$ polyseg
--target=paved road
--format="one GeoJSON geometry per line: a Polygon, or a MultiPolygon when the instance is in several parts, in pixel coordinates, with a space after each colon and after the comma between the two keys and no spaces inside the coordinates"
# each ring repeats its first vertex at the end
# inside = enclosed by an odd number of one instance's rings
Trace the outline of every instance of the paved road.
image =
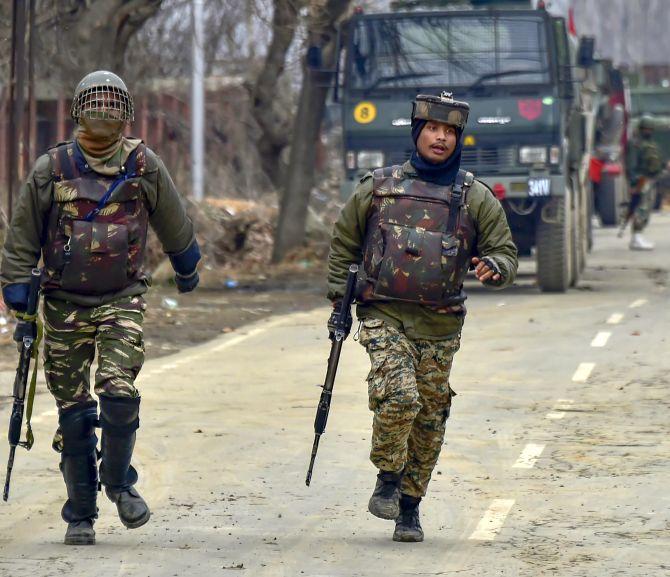
{"type": "MultiPolygon", "coordinates": [[[[327,309],[274,318],[174,356],[148,362],[142,373],[143,410],[137,455],[141,489],[155,511],[149,525],[129,532],[115,518],[112,504],[101,498],[96,548],[67,548],[60,544],[64,527],[59,517],[63,491],[55,454],[49,448],[55,418],[48,395],[40,396],[36,408],[36,448],[18,455],[10,503],[0,505],[0,575],[192,576],[328,577],[430,575],[506,576],[664,576],[670,574],[669,429],[670,382],[668,270],[670,266],[670,215],[656,217],[650,235],[659,245],[654,253],[630,253],[612,229],[596,231],[596,246],[580,287],[563,295],[540,294],[533,285],[531,264],[526,262],[517,287],[498,294],[472,287],[463,346],[456,358],[452,387],[458,392],[447,433],[448,439],[422,510],[426,541],[416,546],[391,542],[392,524],[372,517],[365,510],[375,473],[367,458],[371,418],[366,406],[367,359],[361,346],[347,340],[327,434],[323,438],[311,489],[303,483],[312,437],[312,419],[329,347],[323,330],[327,309]]],[[[6,423],[7,407],[0,411],[0,423],[6,423]]]]}

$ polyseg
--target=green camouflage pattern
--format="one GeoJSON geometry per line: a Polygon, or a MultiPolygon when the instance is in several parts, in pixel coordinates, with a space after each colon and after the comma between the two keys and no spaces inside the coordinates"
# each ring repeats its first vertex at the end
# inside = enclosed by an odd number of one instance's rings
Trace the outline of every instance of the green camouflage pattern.
{"type": "Polygon", "coordinates": [[[404,471],[401,489],[403,493],[416,497],[424,497],[444,441],[445,427],[454,393],[449,384],[449,377],[454,356],[460,347],[460,335],[444,340],[410,339],[401,331],[378,319],[363,319],[359,342],[366,348],[371,360],[371,369],[367,379],[370,410],[374,413],[370,459],[378,469],[386,471],[404,471]]]}
{"type": "Polygon", "coordinates": [[[368,220],[363,251],[363,266],[365,274],[361,276],[356,295],[360,302],[396,300],[434,306],[448,306],[459,293],[468,270],[476,236],[475,224],[465,207],[465,198],[462,204],[453,235],[446,232],[451,200],[451,188],[405,177],[401,165],[390,169],[382,169],[374,172],[373,198],[368,220]]]}
{"type": "Polygon", "coordinates": [[[431,120],[445,123],[456,127],[462,132],[466,127],[469,111],[469,105],[464,102],[456,101],[444,94],[440,97],[429,95],[418,95],[413,105],[412,119],[431,120]]]}
{"type": "Polygon", "coordinates": [[[629,166],[628,173],[631,187],[636,188],[641,177],[646,180],[640,192],[641,197],[632,219],[632,231],[638,233],[643,231],[649,223],[655,187],[654,179],[660,174],[663,168],[662,156],[659,147],[653,140],[646,138],[641,138],[638,140],[632,141],[627,151],[627,161],[629,166]]]}
{"type": "Polygon", "coordinates": [[[49,151],[55,175],[53,201],[47,228],[47,240],[43,248],[45,281],[43,286],[47,290],[60,289],[79,294],[102,295],[119,291],[147,277],[142,268],[146,243],[149,215],[140,183],[146,162],[144,145],[138,145],[136,160],[136,177],[127,179],[115,189],[110,200],[90,222],[84,219],[98,204],[116,177],[104,176],[96,172],[80,173],[73,158],[74,145],[70,143],[59,146],[49,151]],[[68,173],[62,164],[64,154],[70,164],[68,173]],[[73,176],[69,179],[63,179],[64,172],[73,176]]]}
{"type": "Polygon", "coordinates": [[[64,409],[93,399],[90,388],[90,371],[96,350],[98,354],[94,391],[97,395],[135,397],[140,395],[134,383],[144,361],[143,321],[146,304],[142,296],[132,296],[94,307],[87,307],[52,298],[45,298],[43,309],[45,334],[44,365],[47,387],[55,398],[59,408],[64,409]]]}
{"type": "Polygon", "coordinates": [[[655,183],[652,181],[648,181],[640,193],[640,199],[635,209],[632,220],[632,229],[634,233],[639,233],[646,229],[649,223],[652,209],[652,202],[655,190],[655,183]]]}

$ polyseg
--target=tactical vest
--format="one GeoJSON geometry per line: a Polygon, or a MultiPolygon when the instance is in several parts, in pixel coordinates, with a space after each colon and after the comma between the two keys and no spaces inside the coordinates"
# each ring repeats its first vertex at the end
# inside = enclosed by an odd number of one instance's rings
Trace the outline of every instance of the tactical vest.
{"type": "Polygon", "coordinates": [[[368,217],[363,252],[363,272],[357,290],[358,301],[403,301],[440,307],[460,304],[465,300],[462,285],[470,264],[476,237],[475,223],[468,213],[464,200],[475,177],[461,169],[453,186],[443,186],[405,177],[401,165],[373,171],[373,199],[368,217]]]}
{"type": "Polygon", "coordinates": [[[146,167],[146,146],[142,143],[131,154],[117,176],[105,176],[91,170],[77,144],[71,142],[59,145],[49,150],[54,183],[54,196],[47,227],[45,244],[43,248],[45,279],[43,287],[47,290],[61,289],[69,292],[86,295],[99,295],[117,292],[146,277],[142,269],[148,228],[148,210],[140,182],[146,167]]]}

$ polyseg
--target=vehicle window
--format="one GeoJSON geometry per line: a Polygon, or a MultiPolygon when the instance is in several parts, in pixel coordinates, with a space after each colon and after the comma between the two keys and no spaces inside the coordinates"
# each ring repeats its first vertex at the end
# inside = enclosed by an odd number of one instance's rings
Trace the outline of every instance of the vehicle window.
{"type": "Polygon", "coordinates": [[[550,79],[546,41],[542,19],[534,16],[445,16],[416,15],[400,18],[377,18],[361,19],[356,22],[349,52],[349,83],[352,88],[427,86],[467,87],[478,81],[487,84],[512,85],[549,83],[550,79]]]}

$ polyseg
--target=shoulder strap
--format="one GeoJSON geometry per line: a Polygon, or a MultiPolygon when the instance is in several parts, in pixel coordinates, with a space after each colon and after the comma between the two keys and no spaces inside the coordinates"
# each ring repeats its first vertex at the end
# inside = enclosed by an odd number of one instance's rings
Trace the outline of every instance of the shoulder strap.
{"type": "Polygon", "coordinates": [[[75,157],[76,149],[74,142],[65,142],[57,145],[49,150],[52,165],[52,169],[55,179],[59,181],[66,180],[71,180],[78,177],[81,174],[75,157]]]}
{"type": "Polygon", "coordinates": [[[129,178],[143,175],[146,168],[146,145],[142,142],[131,152],[126,161],[125,168],[129,178]]]}
{"type": "Polygon", "coordinates": [[[380,168],[375,169],[372,174],[373,176],[373,190],[377,189],[377,188],[381,183],[389,178],[395,178],[394,175],[397,174],[402,167],[398,165],[391,166],[380,168]]]}
{"type": "Polygon", "coordinates": [[[449,213],[446,230],[447,234],[453,235],[456,229],[457,221],[465,194],[470,187],[471,183],[466,187],[466,177],[469,173],[462,169],[459,169],[452,188],[449,205],[449,213]]]}

